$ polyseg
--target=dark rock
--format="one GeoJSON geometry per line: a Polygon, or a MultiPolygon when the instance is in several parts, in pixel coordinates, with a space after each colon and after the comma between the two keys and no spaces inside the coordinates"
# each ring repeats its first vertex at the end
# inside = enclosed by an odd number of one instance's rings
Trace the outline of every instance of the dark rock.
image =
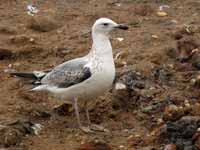
{"type": "Polygon", "coordinates": [[[42,118],[46,119],[44,118],[50,118],[51,116],[52,115],[48,112],[39,110],[36,110],[32,112],[32,115],[36,117],[42,118]]]}
{"type": "Polygon", "coordinates": [[[196,116],[185,116],[183,117],[177,121],[173,122],[168,122],[165,124],[161,130],[160,137],[160,142],[168,144],[168,143],[172,143],[176,144],[178,150],[189,149],[187,150],[194,149],[195,147],[195,142],[193,138],[193,137],[197,131],[197,130],[200,126],[200,117],[196,116]]]}
{"type": "Polygon", "coordinates": [[[8,59],[12,57],[13,55],[12,51],[11,51],[7,49],[1,49],[0,47],[0,60],[8,59]]]}
{"type": "Polygon", "coordinates": [[[152,74],[155,80],[157,80],[161,82],[165,82],[163,83],[169,82],[172,76],[172,74],[169,69],[162,67],[157,67],[159,68],[155,68],[152,72],[152,74]]]}
{"type": "Polygon", "coordinates": [[[140,94],[141,89],[144,89],[145,87],[145,80],[143,76],[139,73],[135,71],[130,70],[128,71],[122,72],[116,80],[116,82],[115,86],[119,83],[124,85],[126,87],[123,89],[118,90],[116,87],[113,91],[113,95],[114,93],[115,99],[111,102],[113,102],[113,107],[116,111],[117,108],[119,108],[127,110],[132,109],[136,106],[136,102],[139,100],[140,94]]]}
{"type": "Polygon", "coordinates": [[[117,81],[122,83],[125,84],[128,90],[143,89],[145,88],[144,77],[141,76],[140,73],[133,71],[129,71],[122,73],[117,81]]]}

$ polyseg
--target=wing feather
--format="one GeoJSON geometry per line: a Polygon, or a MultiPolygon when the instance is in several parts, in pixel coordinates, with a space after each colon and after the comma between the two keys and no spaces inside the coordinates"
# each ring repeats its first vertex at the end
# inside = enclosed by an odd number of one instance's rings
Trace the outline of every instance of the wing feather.
{"type": "Polygon", "coordinates": [[[73,85],[77,84],[84,81],[85,80],[91,77],[91,75],[92,75],[89,67],[85,67],[85,66],[87,63],[87,61],[80,59],[74,59],[74,60],[66,62],[66,63],[60,65],[55,68],[43,78],[41,82],[42,84],[46,84],[55,86],[59,87],[66,88],[73,85]]]}

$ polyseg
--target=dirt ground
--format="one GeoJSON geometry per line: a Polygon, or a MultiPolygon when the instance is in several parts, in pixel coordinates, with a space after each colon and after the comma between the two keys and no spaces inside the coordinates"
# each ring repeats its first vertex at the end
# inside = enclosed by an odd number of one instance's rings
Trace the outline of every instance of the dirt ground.
{"type": "MultiPolygon", "coordinates": [[[[31,1],[11,0],[1,0],[0,5],[0,101],[0,150],[112,150],[200,150],[200,76],[199,72],[200,66],[200,1],[196,0],[84,0],[77,1],[71,0],[50,0],[46,1],[40,0],[32,1],[33,5],[40,9],[38,13],[32,16],[27,14],[27,5],[31,4],[31,1]],[[27,92],[27,86],[20,80],[10,76],[8,72],[30,72],[34,70],[48,70],[65,61],[88,53],[91,45],[90,29],[95,20],[101,17],[107,17],[119,23],[123,23],[129,26],[129,31],[115,31],[112,35],[112,43],[114,54],[117,71],[117,78],[112,90],[90,104],[91,121],[107,128],[110,132],[98,132],[87,134],[78,129],[72,108],[67,105],[62,105],[64,102],[57,99],[46,93],[27,92]],[[35,123],[42,125],[41,129],[37,134],[34,128],[35,123]],[[119,42],[118,38],[124,38],[119,42]],[[118,84],[123,85],[119,89],[118,84]]],[[[83,123],[85,117],[82,109],[81,116],[83,123]]]]}

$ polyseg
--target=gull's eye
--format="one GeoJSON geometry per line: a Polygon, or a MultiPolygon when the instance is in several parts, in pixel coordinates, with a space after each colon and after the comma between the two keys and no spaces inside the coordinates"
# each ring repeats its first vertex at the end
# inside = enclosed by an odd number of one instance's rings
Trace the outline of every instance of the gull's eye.
{"type": "Polygon", "coordinates": [[[110,24],[106,23],[103,23],[104,26],[108,26],[110,24]]]}

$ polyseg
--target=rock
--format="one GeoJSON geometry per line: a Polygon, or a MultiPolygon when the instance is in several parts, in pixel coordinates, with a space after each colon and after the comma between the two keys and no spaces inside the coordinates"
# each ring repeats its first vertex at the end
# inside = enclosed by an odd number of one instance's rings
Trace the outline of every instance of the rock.
{"type": "Polygon", "coordinates": [[[176,48],[172,47],[166,47],[165,50],[167,55],[172,58],[176,58],[178,54],[177,55],[177,51],[176,48]]]}
{"type": "Polygon", "coordinates": [[[151,37],[155,39],[156,39],[160,38],[156,35],[152,35],[151,37]]]}
{"type": "Polygon", "coordinates": [[[198,116],[185,116],[180,119],[174,122],[169,121],[161,128],[160,135],[160,142],[163,143],[167,144],[169,143],[173,143],[177,146],[177,150],[184,150],[186,149],[191,150],[195,148],[194,141],[194,139],[193,138],[196,133],[197,130],[200,126],[200,117],[198,116]]]}
{"type": "Polygon", "coordinates": [[[195,145],[196,149],[200,149],[200,132],[198,127],[197,131],[193,137],[193,140],[195,140],[195,145]]]}
{"type": "Polygon", "coordinates": [[[191,79],[190,84],[191,82],[191,85],[195,87],[200,88],[200,75],[196,76],[195,78],[191,79]]]}
{"type": "Polygon", "coordinates": [[[200,33],[200,25],[186,25],[184,28],[185,31],[189,34],[200,33]]]}
{"type": "Polygon", "coordinates": [[[195,104],[191,106],[188,113],[191,115],[198,116],[200,116],[200,104],[199,103],[195,103],[195,104]]]}
{"type": "Polygon", "coordinates": [[[104,142],[96,141],[90,141],[92,142],[88,142],[81,145],[78,149],[79,150],[112,150],[111,146],[104,142]]]}
{"type": "Polygon", "coordinates": [[[193,67],[198,68],[196,69],[200,70],[200,49],[194,49],[192,52],[191,62],[190,60],[191,64],[192,62],[193,67]]]}
{"type": "Polygon", "coordinates": [[[136,133],[136,135],[128,139],[128,145],[131,147],[144,146],[148,146],[155,141],[155,138],[153,136],[149,135],[137,135],[136,133]]]}
{"type": "Polygon", "coordinates": [[[166,121],[174,121],[180,119],[184,114],[184,109],[182,107],[178,107],[175,105],[170,105],[166,107],[163,114],[163,120],[166,121]]]}
{"type": "Polygon", "coordinates": [[[162,17],[164,17],[168,15],[166,12],[162,11],[158,11],[157,14],[157,16],[162,17]]]}
{"type": "Polygon", "coordinates": [[[144,81],[142,81],[143,77],[137,72],[129,70],[130,71],[127,71],[123,73],[122,74],[118,80],[120,84],[121,83],[123,84],[128,88],[126,89],[133,90],[137,88],[138,89],[143,89],[145,86],[144,81]]]}
{"type": "Polygon", "coordinates": [[[143,137],[139,135],[136,135],[128,139],[128,143],[131,147],[139,145],[143,142],[143,137]]]}
{"type": "Polygon", "coordinates": [[[186,25],[181,27],[177,30],[177,31],[172,34],[172,36],[173,36],[175,40],[179,40],[183,38],[184,37],[186,36],[184,35],[193,35],[195,33],[200,33],[200,26],[198,25],[186,25]]]}
{"type": "Polygon", "coordinates": [[[167,144],[166,146],[165,144],[164,150],[176,150],[176,145],[174,144],[167,144]]]}
{"type": "Polygon", "coordinates": [[[195,39],[191,37],[186,37],[188,38],[183,38],[177,42],[178,56],[179,57],[177,59],[181,62],[185,62],[189,60],[193,54],[192,50],[193,52],[193,50],[198,48],[199,47],[199,43],[195,39]]]}
{"type": "Polygon", "coordinates": [[[156,68],[154,68],[152,72],[153,77],[157,80],[162,81],[160,82],[165,82],[165,83],[170,81],[171,77],[172,79],[172,74],[168,68],[160,67],[156,68]]]}
{"type": "Polygon", "coordinates": [[[38,110],[33,111],[31,114],[31,115],[35,117],[47,119],[51,117],[51,114],[48,112],[44,111],[38,109],[38,110]]]}
{"type": "Polygon", "coordinates": [[[115,88],[113,88],[113,91],[112,91],[115,98],[112,102],[113,104],[113,106],[112,106],[115,110],[118,109],[124,109],[128,110],[129,108],[130,110],[132,109],[136,106],[136,102],[138,99],[140,95],[140,91],[145,88],[145,83],[143,80],[145,79],[139,74],[141,73],[130,70],[127,70],[129,71],[125,71],[120,74],[115,81],[115,88]]]}
{"type": "Polygon", "coordinates": [[[0,60],[8,59],[12,58],[13,54],[11,50],[5,49],[0,48],[0,60]]]}
{"type": "Polygon", "coordinates": [[[115,89],[118,90],[125,90],[126,89],[126,85],[122,83],[118,82],[115,84],[115,89]]]}

